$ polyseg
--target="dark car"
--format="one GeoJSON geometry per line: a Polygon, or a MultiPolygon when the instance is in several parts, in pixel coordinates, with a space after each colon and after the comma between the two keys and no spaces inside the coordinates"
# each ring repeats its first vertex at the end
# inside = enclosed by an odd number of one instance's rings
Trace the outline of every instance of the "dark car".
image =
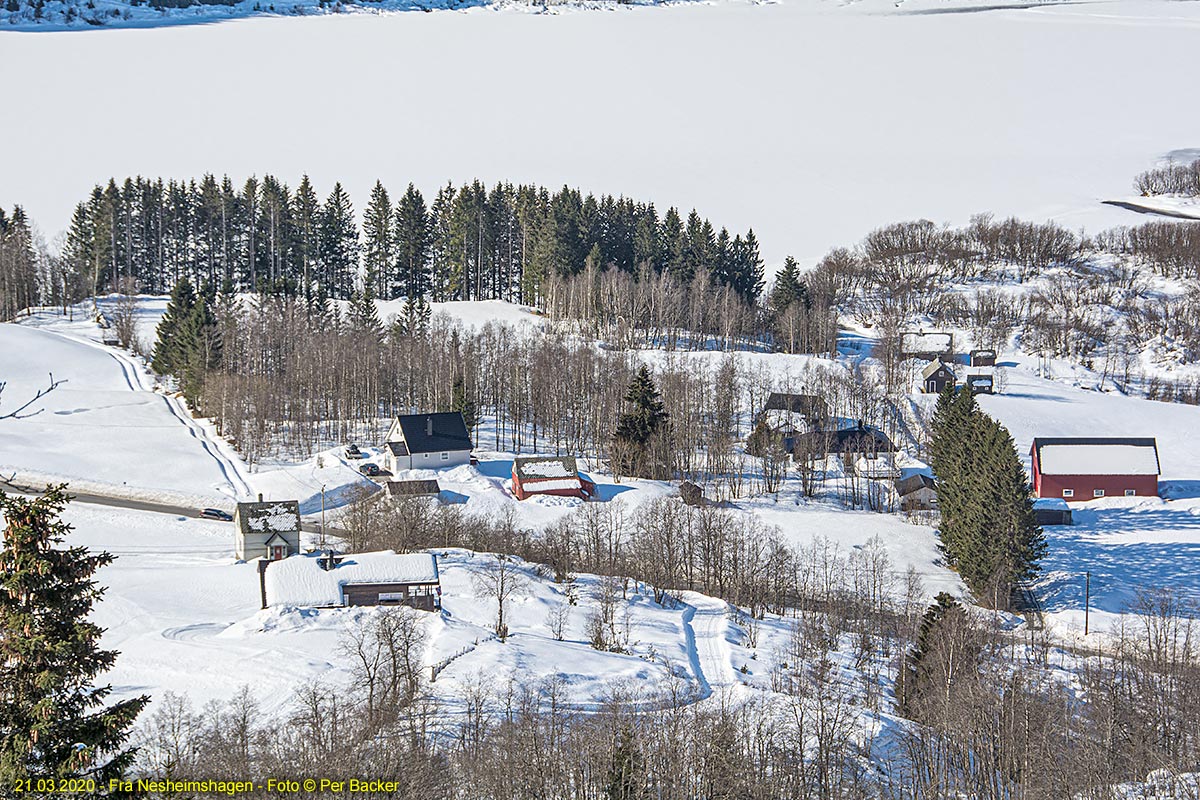
{"type": "Polygon", "coordinates": [[[356,444],[350,443],[345,449],[345,456],[349,459],[363,459],[365,456],[357,446],[356,444]]]}
{"type": "Polygon", "coordinates": [[[375,464],[371,463],[365,463],[359,467],[360,474],[361,473],[368,476],[378,476],[381,472],[380,468],[375,464]]]}
{"type": "Polygon", "coordinates": [[[232,515],[222,510],[214,508],[205,508],[199,512],[199,517],[209,519],[225,521],[232,521],[233,519],[232,515]]]}

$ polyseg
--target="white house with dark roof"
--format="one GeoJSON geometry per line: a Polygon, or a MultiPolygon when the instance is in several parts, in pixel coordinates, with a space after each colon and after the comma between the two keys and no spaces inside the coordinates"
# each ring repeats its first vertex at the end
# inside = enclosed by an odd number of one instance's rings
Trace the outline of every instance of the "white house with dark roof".
{"type": "Polygon", "coordinates": [[[398,416],[391,425],[384,446],[384,462],[387,469],[394,475],[400,470],[415,469],[435,469],[470,464],[472,443],[461,412],[439,412],[398,416]]]}
{"type": "Polygon", "coordinates": [[[234,513],[235,545],[236,558],[244,561],[259,558],[277,561],[299,553],[301,526],[298,501],[292,500],[263,502],[261,493],[258,502],[238,503],[234,513]]]}

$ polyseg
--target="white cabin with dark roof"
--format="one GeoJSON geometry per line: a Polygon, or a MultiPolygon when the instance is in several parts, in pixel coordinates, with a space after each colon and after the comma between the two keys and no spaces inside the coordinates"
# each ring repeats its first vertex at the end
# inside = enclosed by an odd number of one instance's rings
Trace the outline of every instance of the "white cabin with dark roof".
{"type": "Polygon", "coordinates": [[[391,425],[384,446],[384,462],[387,469],[394,475],[400,470],[419,469],[437,469],[470,464],[472,443],[461,412],[441,412],[436,413],[397,416],[391,425]]]}
{"type": "Polygon", "coordinates": [[[237,559],[245,561],[260,558],[277,561],[300,553],[301,524],[298,501],[292,500],[263,502],[261,493],[258,502],[238,503],[234,513],[235,551],[237,559]]]}

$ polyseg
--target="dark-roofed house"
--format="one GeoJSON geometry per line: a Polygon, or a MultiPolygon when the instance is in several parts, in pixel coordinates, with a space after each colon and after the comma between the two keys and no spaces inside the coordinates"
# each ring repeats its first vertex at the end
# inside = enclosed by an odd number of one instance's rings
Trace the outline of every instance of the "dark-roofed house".
{"type": "Polygon", "coordinates": [[[472,443],[461,412],[439,412],[433,413],[398,416],[392,423],[387,436],[384,449],[384,461],[389,471],[395,474],[400,470],[413,469],[435,469],[470,464],[472,443]]]}
{"type": "Polygon", "coordinates": [[[965,380],[965,387],[974,394],[994,394],[994,377],[990,374],[968,374],[965,380]]]}
{"type": "Polygon", "coordinates": [[[419,480],[409,480],[389,481],[385,484],[390,497],[404,497],[437,496],[440,492],[440,486],[437,480],[433,479],[419,480]]]}
{"type": "Polygon", "coordinates": [[[1112,496],[1157,496],[1160,465],[1155,438],[1034,438],[1031,450],[1031,466],[1034,494],[1040,498],[1060,498],[1069,502],[1112,496]]]}
{"type": "Polygon", "coordinates": [[[949,385],[954,385],[956,379],[954,373],[944,362],[934,361],[925,367],[922,373],[921,391],[925,393],[940,393],[949,385]]]}
{"type": "Polygon", "coordinates": [[[519,456],[514,459],[512,471],[512,492],[518,499],[523,500],[532,495],[570,496],[586,499],[595,494],[596,485],[578,472],[575,458],[571,456],[540,457],[536,456],[519,456]]]}
{"type": "Polygon", "coordinates": [[[893,453],[898,450],[888,436],[878,429],[860,422],[858,426],[834,431],[823,430],[813,431],[796,436],[792,452],[798,456],[823,456],[831,454],[845,455],[862,454],[893,453]]]}
{"type": "Polygon", "coordinates": [[[827,418],[827,407],[823,398],[817,395],[771,392],[764,407],[763,411],[784,411],[790,413],[800,414],[815,425],[827,418]]]}
{"type": "Polygon", "coordinates": [[[906,511],[929,510],[933,509],[936,505],[937,498],[934,479],[928,475],[922,474],[915,474],[908,477],[895,481],[896,492],[900,496],[901,508],[906,511]]]}
{"type": "Polygon", "coordinates": [[[383,605],[406,605],[428,611],[440,609],[441,587],[436,555],[425,553],[397,554],[391,550],[379,552],[347,554],[331,560],[323,554],[308,554],[272,565],[265,573],[263,586],[264,604],[272,606],[320,607],[383,605]]]}
{"type": "Polygon", "coordinates": [[[238,503],[234,513],[235,545],[236,558],[244,561],[259,558],[277,561],[300,552],[300,532],[301,526],[298,501],[292,500],[263,502],[261,493],[258,502],[238,503]]]}
{"type": "Polygon", "coordinates": [[[975,367],[995,367],[997,356],[996,350],[986,349],[975,349],[970,352],[969,357],[969,365],[975,367]]]}

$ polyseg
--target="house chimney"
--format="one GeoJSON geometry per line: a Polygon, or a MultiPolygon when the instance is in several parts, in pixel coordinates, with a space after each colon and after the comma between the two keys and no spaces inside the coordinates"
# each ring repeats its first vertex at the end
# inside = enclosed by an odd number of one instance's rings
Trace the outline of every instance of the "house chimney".
{"type": "Polygon", "coordinates": [[[257,496],[258,502],[263,502],[263,495],[260,491],[257,496]]]}
{"type": "Polygon", "coordinates": [[[432,437],[433,433],[433,420],[432,416],[427,417],[426,430],[426,437],[432,437]]]}

